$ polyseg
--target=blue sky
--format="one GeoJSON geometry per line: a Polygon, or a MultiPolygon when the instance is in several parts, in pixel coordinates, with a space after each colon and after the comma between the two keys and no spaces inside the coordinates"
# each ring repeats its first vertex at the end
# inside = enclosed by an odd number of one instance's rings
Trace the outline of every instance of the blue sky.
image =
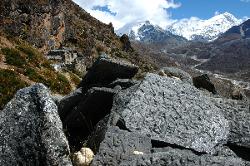
{"type": "Polygon", "coordinates": [[[180,2],[181,4],[182,5],[178,8],[174,9],[168,9],[168,11],[172,14],[172,18],[174,19],[189,18],[193,16],[198,17],[202,19],[207,19],[213,17],[216,11],[217,12],[221,13],[228,12],[234,15],[238,18],[241,18],[245,16],[250,16],[250,0],[240,1],[242,0],[175,0],[175,2],[180,2]]]}
{"type": "Polygon", "coordinates": [[[246,16],[250,18],[250,0],[73,0],[93,16],[105,23],[109,23],[112,22],[116,30],[126,25],[131,25],[147,21],[147,20],[164,28],[168,25],[177,20],[185,18],[197,17],[201,19],[207,19],[213,17],[217,13],[221,13],[228,12],[240,19],[246,16]]]}

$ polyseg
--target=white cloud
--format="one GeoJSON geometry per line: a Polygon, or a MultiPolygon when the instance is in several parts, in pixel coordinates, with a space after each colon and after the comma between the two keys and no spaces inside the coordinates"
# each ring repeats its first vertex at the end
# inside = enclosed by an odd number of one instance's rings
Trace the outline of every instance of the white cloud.
{"type": "Polygon", "coordinates": [[[178,8],[180,5],[180,3],[175,3],[174,0],[153,0],[155,1],[149,0],[73,0],[93,16],[103,22],[108,23],[112,22],[115,28],[116,29],[120,28],[126,24],[131,23],[149,20],[151,23],[156,24],[162,27],[164,27],[172,22],[170,15],[167,11],[167,9],[172,8],[178,8]],[[116,13],[116,15],[112,15],[112,14],[106,11],[95,10],[92,8],[96,6],[107,6],[112,13],[116,13]]]}

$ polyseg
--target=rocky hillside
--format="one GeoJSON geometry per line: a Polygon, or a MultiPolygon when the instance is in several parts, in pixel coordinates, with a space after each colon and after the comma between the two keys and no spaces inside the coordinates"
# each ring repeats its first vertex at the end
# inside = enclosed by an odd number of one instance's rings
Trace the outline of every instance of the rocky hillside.
{"type": "Polygon", "coordinates": [[[229,29],[217,39],[218,44],[219,43],[222,42],[231,41],[229,40],[243,39],[250,38],[250,19],[248,19],[248,20],[244,22],[238,26],[235,26],[229,29]]]}
{"type": "Polygon", "coordinates": [[[210,57],[208,61],[202,64],[198,67],[199,69],[208,70],[215,72],[221,73],[225,73],[239,79],[244,80],[248,82],[250,82],[249,75],[250,77],[250,50],[250,37],[249,33],[250,25],[250,20],[247,20],[240,25],[231,28],[226,32],[220,36],[217,40],[210,44],[210,52],[209,50],[210,57]]]}
{"type": "Polygon", "coordinates": [[[120,44],[114,42],[118,41],[118,38],[114,39],[116,35],[113,35],[113,28],[111,24],[109,25],[104,24],[90,16],[90,15],[70,0],[34,0],[36,1],[28,0],[4,0],[0,2],[1,14],[0,21],[1,27],[6,33],[16,37],[20,37],[22,39],[27,41],[36,47],[45,52],[53,48],[57,48],[61,45],[69,47],[76,47],[86,55],[90,55],[93,47],[99,44],[105,43],[103,47],[120,44]]]}
{"type": "MultiPolygon", "coordinates": [[[[49,50],[58,48],[63,46],[77,50],[80,56],[84,56],[82,63],[89,65],[102,51],[113,56],[119,56],[124,57],[128,56],[126,53],[122,52],[124,46],[119,37],[114,34],[114,30],[112,24],[107,25],[94,18],[71,0],[34,0],[36,1],[28,0],[4,0],[0,2],[1,15],[0,13],[0,27],[4,32],[12,37],[17,37],[22,39],[39,49],[42,53],[47,53],[49,50]]],[[[131,60],[136,59],[135,62],[142,63],[133,53],[131,60]]],[[[142,64],[138,66],[144,65],[142,64]]]]}
{"type": "Polygon", "coordinates": [[[107,25],[94,18],[77,5],[72,0],[2,0],[0,3],[0,35],[1,39],[0,46],[0,69],[5,71],[1,74],[0,105],[1,109],[19,88],[38,82],[43,83],[51,88],[54,93],[66,94],[80,81],[79,76],[87,72],[82,70],[82,68],[87,69],[101,53],[105,53],[112,57],[122,58],[137,64],[140,68],[140,73],[138,77],[144,72],[154,70],[155,65],[146,59],[142,59],[136,51],[131,48],[129,40],[126,37],[121,39],[115,35],[112,24],[107,25]],[[48,61],[45,57],[49,51],[63,48],[67,48],[77,52],[77,56],[76,66],[81,66],[80,69],[76,67],[69,67],[57,72],[50,66],[56,62],[52,61],[48,61]],[[11,72],[17,76],[16,83],[10,84],[11,80],[2,79],[11,72]]]}
{"type": "Polygon", "coordinates": [[[23,87],[31,85],[37,82],[42,83],[51,88],[52,92],[58,94],[66,94],[73,90],[80,81],[77,75],[69,71],[56,72],[51,65],[51,62],[46,59],[37,49],[33,47],[28,43],[20,39],[13,40],[13,38],[9,39],[4,33],[0,33],[0,80],[0,109],[12,98],[16,91],[23,87]]]}

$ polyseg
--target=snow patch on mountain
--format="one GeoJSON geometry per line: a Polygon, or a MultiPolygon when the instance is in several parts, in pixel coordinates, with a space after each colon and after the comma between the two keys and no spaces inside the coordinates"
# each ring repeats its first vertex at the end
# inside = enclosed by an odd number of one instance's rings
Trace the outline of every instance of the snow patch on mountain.
{"type": "Polygon", "coordinates": [[[160,26],[151,24],[149,21],[142,21],[134,23],[127,24],[123,27],[117,30],[116,33],[119,35],[126,34],[133,40],[137,40],[141,41],[141,39],[145,38],[145,34],[151,34],[149,33],[145,33],[145,27],[150,27],[151,31],[153,27],[155,32],[159,32],[160,34],[164,33],[166,34],[167,33],[180,36],[186,38],[187,40],[210,41],[212,41],[218,38],[220,34],[224,33],[225,32],[232,27],[240,24],[245,20],[239,19],[238,19],[234,16],[231,14],[227,12],[225,12],[225,13],[217,15],[207,20],[204,20],[194,17],[187,19],[182,19],[174,22],[165,29],[162,29],[160,26]]]}
{"type": "Polygon", "coordinates": [[[183,19],[176,22],[167,28],[170,32],[176,35],[182,36],[189,40],[201,40],[212,41],[218,38],[219,35],[225,32],[230,28],[237,25],[241,24],[243,20],[237,18],[231,14],[227,12],[225,12],[225,13],[217,15],[207,20],[203,20],[194,17],[189,19],[183,19]]]}

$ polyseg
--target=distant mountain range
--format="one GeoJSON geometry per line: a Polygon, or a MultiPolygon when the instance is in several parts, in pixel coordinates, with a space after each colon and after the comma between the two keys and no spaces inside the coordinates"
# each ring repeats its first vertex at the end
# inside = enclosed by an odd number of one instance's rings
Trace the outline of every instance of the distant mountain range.
{"type": "Polygon", "coordinates": [[[172,38],[176,38],[181,41],[187,40],[198,41],[204,41],[208,42],[213,41],[218,38],[221,34],[225,32],[230,28],[239,25],[244,21],[242,19],[238,19],[233,15],[227,12],[224,13],[217,15],[207,20],[202,20],[197,18],[183,19],[177,21],[170,25],[165,29],[163,29],[157,25],[152,25],[149,21],[130,24],[128,24],[116,31],[117,34],[127,34],[133,40],[145,42],[160,42],[167,39],[172,38]]]}

